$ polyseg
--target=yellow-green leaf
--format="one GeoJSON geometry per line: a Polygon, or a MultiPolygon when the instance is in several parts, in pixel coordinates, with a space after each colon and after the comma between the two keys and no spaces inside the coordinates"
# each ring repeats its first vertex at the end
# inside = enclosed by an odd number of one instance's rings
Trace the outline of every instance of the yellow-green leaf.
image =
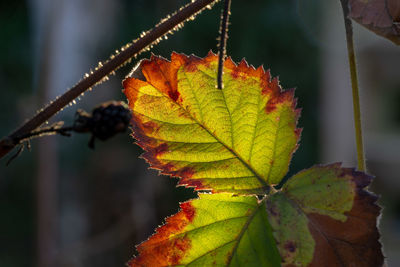
{"type": "Polygon", "coordinates": [[[381,209],[375,204],[377,197],[364,189],[370,184],[372,178],[364,173],[340,167],[340,163],[326,166],[316,166],[301,172],[294,176],[283,186],[282,190],[270,197],[267,202],[267,207],[269,215],[269,221],[273,229],[282,260],[282,266],[349,266],[366,267],[383,266],[383,257],[379,240],[379,234],[376,224],[381,209]]]}
{"type": "Polygon", "coordinates": [[[254,193],[263,193],[271,185],[279,183],[287,172],[292,154],[296,148],[300,132],[296,127],[299,111],[295,109],[296,102],[293,97],[293,90],[282,91],[277,78],[271,79],[269,71],[265,72],[262,67],[255,69],[243,60],[238,66],[229,58],[225,61],[223,80],[224,86],[222,90],[216,88],[217,66],[217,56],[211,53],[204,59],[173,53],[170,61],[154,56],[149,60],[142,61],[138,69],[139,74],[124,80],[125,94],[129,100],[129,104],[133,112],[133,136],[137,139],[137,143],[146,151],[143,156],[150,164],[152,168],[158,169],[162,173],[182,178],[179,184],[194,187],[198,190],[211,190],[215,192],[254,193]]]}
{"type": "Polygon", "coordinates": [[[138,246],[139,256],[130,261],[129,266],[212,266],[259,266],[272,267],[279,266],[281,260],[272,235],[271,227],[268,222],[265,201],[259,201],[255,196],[234,196],[230,194],[199,194],[199,198],[181,204],[181,211],[166,219],[166,224],[158,228],[156,233],[147,240],[138,246]]]}

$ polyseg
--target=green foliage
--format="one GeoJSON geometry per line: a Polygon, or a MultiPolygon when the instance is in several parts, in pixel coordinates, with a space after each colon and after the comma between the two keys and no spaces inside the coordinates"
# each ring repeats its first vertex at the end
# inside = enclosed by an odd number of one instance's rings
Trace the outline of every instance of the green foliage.
{"type": "Polygon", "coordinates": [[[384,262],[376,224],[380,209],[376,204],[377,197],[365,190],[372,178],[363,173],[344,168],[337,164],[313,167],[297,174],[288,180],[279,191],[272,186],[279,183],[287,172],[292,153],[296,149],[301,130],[296,128],[299,111],[295,109],[295,101],[292,90],[283,91],[277,81],[261,68],[256,69],[243,61],[238,66],[229,59],[224,62],[224,86],[222,90],[216,88],[217,56],[210,53],[205,59],[173,53],[171,62],[154,56],[149,60],[144,60],[124,83],[125,92],[133,113],[133,135],[141,147],[146,151],[143,156],[153,168],[158,169],[161,173],[181,178],[179,185],[194,187],[198,191],[209,190],[212,194],[201,193],[198,198],[181,204],[182,210],[166,220],[166,224],[157,229],[157,233],[137,247],[140,255],[129,262],[131,266],[290,266],[379,266],[384,262]]]}

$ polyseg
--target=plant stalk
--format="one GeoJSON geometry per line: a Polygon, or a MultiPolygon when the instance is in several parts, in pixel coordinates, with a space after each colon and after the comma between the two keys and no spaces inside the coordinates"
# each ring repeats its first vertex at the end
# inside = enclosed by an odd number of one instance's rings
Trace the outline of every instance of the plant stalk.
{"type": "Polygon", "coordinates": [[[360,104],[359,89],[357,73],[357,68],[355,54],[354,50],[353,31],[352,20],[348,17],[349,13],[349,9],[348,0],[341,0],[343,11],[344,21],[346,33],[346,38],[348,54],[348,58],[350,71],[351,82],[352,88],[353,104],[353,108],[355,131],[355,137],[356,141],[357,153],[358,169],[361,171],[366,171],[365,155],[364,150],[362,129],[361,118],[360,104]]]}
{"type": "Polygon", "coordinates": [[[191,19],[209,5],[219,1],[220,0],[198,0],[188,4],[171,16],[161,22],[134,42],[123,47],[119,53],[110,57],[110,59],[100,66],[94,71],[87,75],[74,86],[62,95],[53,101],[32,118],[6,137],[0,140],[0,159],[14,148],[18,144],[13,140],[17,140],[21,136],[28,134],[39,127],[54,115],[87,90],[103,81],[110,74],[123,65],[133,57],[139,54],[150,45],[158,43],[161,37],[167,34],[171,31],[179,29],[186,20],[191,19]]]}
{"type": "Polygon", "coordinates": [[[228,30],[229,18],[230,12],[231,0],[224,0],[224,5],[221,18],[220,30],[219,47],[219,56],[218,65],[217,84],[217,88],[222,90],[223,86],[223,78],[222,80],[223,72],[223,67],[226,54],[226,47],[228,36],[228,30]]]}

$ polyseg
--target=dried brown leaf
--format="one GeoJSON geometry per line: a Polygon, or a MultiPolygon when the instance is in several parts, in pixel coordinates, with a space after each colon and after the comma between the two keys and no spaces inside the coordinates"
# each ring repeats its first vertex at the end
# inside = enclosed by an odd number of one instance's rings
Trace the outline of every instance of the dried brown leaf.
{"type": "Polygon", "coordinates": [[[395,44],[400,45],[400,0],[349,0],[349,17],[351,18],[368,29],[383,37],[388,39],[395,43],[395,44]]]}

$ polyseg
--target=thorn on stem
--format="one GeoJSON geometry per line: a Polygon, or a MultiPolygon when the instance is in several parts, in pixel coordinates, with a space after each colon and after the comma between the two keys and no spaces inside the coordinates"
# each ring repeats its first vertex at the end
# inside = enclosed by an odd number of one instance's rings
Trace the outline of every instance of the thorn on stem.
{"type": "MultiPolygon", "coordinates": [[[[23,152],[25,145],[23,142],[19,147],[18,151],[11,157],[10,158],[6,163],[6,166],[10,166],[8,165],[15,159],[23,152]]],[[[27,149],[30,150],[30,149],[31,148],[27,149]]]]}

